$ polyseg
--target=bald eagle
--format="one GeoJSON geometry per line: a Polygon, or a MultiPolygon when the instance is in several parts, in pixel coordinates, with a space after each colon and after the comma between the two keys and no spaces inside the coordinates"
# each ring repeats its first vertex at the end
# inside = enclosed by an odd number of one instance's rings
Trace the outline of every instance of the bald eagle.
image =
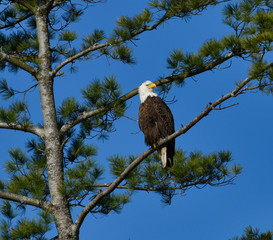
{"type": "MultiPolygon", "coordinates": [[[[154,92],[155,84],[150,81],[145,81],[147,82],[142,83],[138,89],[139,94],[141,103],[139,109],[139,126],[145,137],[145,144],[155,147],[159,140],[165,138],[173,133],[174,133],[174,120],[171,111],[164,101],[154,92]]],[[[158,154],[160,155],[162,163],[162,167],[165,168],[166,166],[171,167],[173,164],[173,158],[175,151],[175,138],[165,145],[158,150],[158,154]]]]}

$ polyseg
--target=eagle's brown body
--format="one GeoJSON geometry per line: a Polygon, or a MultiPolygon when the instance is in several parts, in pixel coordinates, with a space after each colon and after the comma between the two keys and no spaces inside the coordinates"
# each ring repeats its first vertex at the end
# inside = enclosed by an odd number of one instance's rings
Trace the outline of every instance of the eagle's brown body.
{"type": "MultiPolygon", "coordinates": [[[[145,143],[148,145],[153,146],[157,144],[159,140],[165,138],[173,133],[174,133],[174,121],[173,116],[169,108],[166,104],[160,97],[156,96],[148,96],[145,101],[140,104],[139,111],[139,126],[145,137],[145,143]]],[[[164,165],[162,158],[162,163],[163,167],[167,166],[171,167],[173,164],[173,158],[175,151],[175,140],[172,140],[164,146],[159,149],[158,150],[161,157],[165,155],[167,161],[164,165]]]]}

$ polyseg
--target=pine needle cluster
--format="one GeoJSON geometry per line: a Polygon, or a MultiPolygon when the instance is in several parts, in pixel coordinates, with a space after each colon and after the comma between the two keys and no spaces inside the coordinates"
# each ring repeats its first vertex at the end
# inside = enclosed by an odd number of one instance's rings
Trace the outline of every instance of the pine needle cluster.
{"type": "Polygon", "coordinates": [[[244,235],[241,237],[235,237],[230,240],[272,240],[273,238],[273,232],[271,231],[267,231],[263,233],[259,233],[259,229],[255,229],[251,226],[249,226],[245,228],[244,235]]]}
{"type": "MultiPolygon", "coordinates": [[[[235,164],[229,167],[230,163],[232,160],[231,153],[228,151],[215,152],[207,155],[200,152],[192,152],[188,154],[184,151],[180,149],[177,149],[174,159],[174,166],[170,169],[162,169],[159,156],[155,154],[145,159],[146,160],[126,177],[124,185],[120,186],[121,189],[127,189],[132,191],[137,190],[142,190],[155,192],[161,195],[162,201],[167,204],[170,204],[173,196],[184,194],[189,189],[194,186],[198,188],[201,188],[207,185],[216,186],[224,185],[232,182],[235,177],[241,172],[242,168],[241,166],[235,164]]],[[[115,176],[119,176],[130,163],[135,159],[134,155],[127,157],[123,157],[116,155],[109,158],[111,173],[115,176]]]]}
{"type": "Polygon", "coordinates": [[[1,240],[6,240],[27,239],[31,240],[38,239],[43,240],[47,239],[44,234],[52,228],[50,226],[53,220],[49,213],[42,211],[38,212],[38,217],[31,219],[26,217],[18,219],[20,212],[24,212],[25,210],[23,206],[21,206],[16,209],[11,205],[9,201],[3,201],[0,207],[0,211],[3,217],[0,223],[1,236],[0,237],[1,240]],[[16,222],[16,224],[13,223],[16,222]]]}
{"type": "Polygon", "coordinates": [[[267,93],[272,93],[272,68],[267,67],[268,64],[267,59],[269,54],[272,50],[272,42],[273,38],[272,29],[273,24],[272,5],[272,1],[250,1],[246,0],[241,2],[230,3],[226,5],[223,11],[223,22],[232,28],[233,32],[219,39],[211,39],[205,42],[196,53],[185,52],[181,49],[176,49],[171,51],[167,60],[167,68],[172,69],[173,71],[173,76],[177,84],[182,84],[185,78],[192,72],[202,72],[210,66],[219,65],[215,63],[221,63],[229,54],[233,56],[239,57],[252,62],[252,65],[249,72],[249,76],[257,80],[259,89],[267,93]]]}

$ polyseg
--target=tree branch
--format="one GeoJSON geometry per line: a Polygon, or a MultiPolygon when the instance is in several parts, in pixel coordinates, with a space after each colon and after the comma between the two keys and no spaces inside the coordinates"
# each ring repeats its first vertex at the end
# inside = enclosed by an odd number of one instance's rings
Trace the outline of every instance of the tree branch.
{"type": "MultiPolygon", "coordinates": [[[[92,46],[78,53],[73,56],[68,58],[61,63],[52,71],[52,75],[55,76],[58,72],[60,70],[65,66],[70,63],[89,53],[111,45],[120,44],[118,43],[129,41],[129,40],[118,39],[114,44],[112,44],[108,41],[107,41],[104,43],[99,44],[95,44],[92,46]]],[[[155,23],[151,26],[146,26],[132,33],[131,38],[133,38],[142,33],[146,31],[151,31],[155,29],[162,23],[168,19],[167,14],[165,14],[155,23]]]]}
{"type": "Polygon", "coordinates": [[[13,27],[25,20],[34,15],[32,14],[26,14],[26,15],[14,21],[9,23],[9,24],[1,26],[0,29],[3,29],[13,27]]]}
{"type": "Polygon", "coordinates": [[[0,198],[16,202],[23,204],[25,204],[33,206],[40,208],[44,210],[49,210],[50,208],[50,203],[46,201],[29,197],[17,194],[4,191],[0,191],[0,198]]]}
{"type": "MultiPolygon", "coordinates": [[[[132,187],[124,185],[119,185],[115,188],[118,189],[130,190],[132,189],[136,191],[144,191],[149,192],[149,191],[153,192],[157,192],[161,190],[183,190],[188,189],[194,186],[206,184],[210,184],[207,179],[203,179],[205,180],[201,180],[194,182],[182,185],[165,188],[147,187],[132,187]]],[[[104,184],[95,184],[91,186],[93,187],[103,188],[107,188],[113,183],[106,183],[104,184]]],[[[228,183],[232,180],[230,178],[228,181],[224,181],[216,184],[214,185],[223,185],[228,183]]]]}
{"type": "MultiPolygon", "coordinates": [[[[79,229],[84,220],[87,215],[97,204],[104,196],[108,195],[115,190],[126,177],[148,156],[153,153],[157,149],[150,148],[144,152],[138,157],[122,172],[120,176],[116,178],[116,180],[111,183],[106,189],[102,191],[89,203],[85,207],[79,215],[75,223],[75,231],[79,231],[79,229]]],[[[248,77],[237,87],[232,91],[225,95],[220,98],[206,107],[200,114],[184,127],[181,128],[171,135],[160,141],[156,146],[159,147],[174,139],[183,134],[184,134],[194,126],[202,119],[205,117],[216,107],[223,102],[229,99],[229,98],[236,97],[243,92],[243,88],[252,80],[255,79],[252,77],[248,77]]],[[[273,67],[273,63],[269,63],[267,68],[273,67]]]]}
{"type": "Polygon", "coordinates": [[[25,7],[31,11],[33,13],[35,13],[35,7],[28,2],[29,1],[21,0],[11,0],[14,2],[25,7]]]}
{"type": "Polygon", "coordinates": [[[31,133],[36,135],[42,138],[43,138],[44,133],[42,128],[37,127],[32,125],[24,126],[23,124],[17,123],[9,123],[1,122],[0,120],[0,128],[5,129],[10,129],[22,131],[31,133]]]}
{"type": "Polygon", "coordinates": [[[60,70],[65,66],[70,63],[91,52],[111,45],[110,42],[107,41],[107,42],[100,44],[94,44],[93,46],[81,51],[73,56],[68,58],[58,65],[52,72],[52,76],[56,76],[56,75],[58,72],[60,70]]]}
{"type": "Polygon", "coordinates": [[[6,61],[26,71],[32,75],[35,76],[38,71],[35,67],[33,67],[22,61],[18,58],[15,56],[6,54],[2,52],[0,52],[0,61],[6,61]]]}
{"type": "MultiPolygon", "coordinates": [[[[111,103],[106,107],[104,107],[94,110],[86,112],[81,113],[77,118],[69,122],[64,123],[60,130],[60,133],[63,134],[67,131],[69,130],[79,123],[91,117],[111,109],[114,106],[118,103],[122,103],[128,100],[138,94],[138,88],[135,88],[135,89],[129,92],[121,97],[117,100],[111,103]]],[[[154,82],[158,86],[159,86],[175,81],[178,77],[186,79],[186,78],[195,76],[196,75],[212,69],[218,65],[219,65],[233,57],[237,55],[231,52],[222,57],[215,61],[206,65],[206,66],[201,69],[194,70],[187,73],[181,73],[177,75],[173,75],[173,74],[163,79],[154,82]]]]}

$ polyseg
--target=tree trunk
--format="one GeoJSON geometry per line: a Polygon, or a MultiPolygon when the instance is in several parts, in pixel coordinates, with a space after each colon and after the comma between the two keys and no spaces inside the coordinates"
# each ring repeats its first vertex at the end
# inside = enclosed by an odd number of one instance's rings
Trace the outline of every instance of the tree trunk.
{"type": "Polygon", "coordinates": [[[78,239],[78,237],[73,235],[73,222],[70,210],[66,196],[60,193],[60,189],[64,183],[63,157],[60,132],[58,128],[53,89],[53,77],[51,77],[51,58],[48,23],[47,11],[42,9],[42,6],[36,14],[37,31],[39,44],[39,72],[37,76],[39,86],[40,98],[43,116],[44,126],[44,140],[46,148],[47,164],[49,186],[51,202],[51,212],[54,218],[58,232],[58,239],[64,240],[71,239],[78,239]]]}

